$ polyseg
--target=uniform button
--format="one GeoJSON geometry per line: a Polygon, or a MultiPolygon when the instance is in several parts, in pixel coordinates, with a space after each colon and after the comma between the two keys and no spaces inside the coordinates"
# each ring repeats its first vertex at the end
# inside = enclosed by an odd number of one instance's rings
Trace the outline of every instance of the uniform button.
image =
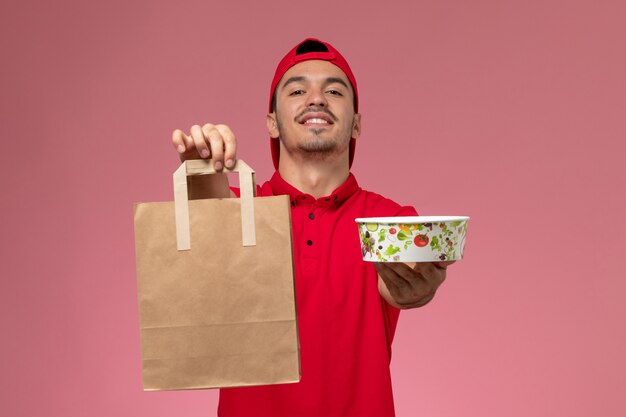
{"type": "Polygon", "coordinates": [[[312,240],[307,240],[307,242],[306,242],[308,246],[311,246],[313,244],[312,240]]]}
{"type": "Polygon", "coordinates": [[[309,219],[313,220],[315,217],[314,213],[310,213],[308,217],[309,217],[309,219]]]}

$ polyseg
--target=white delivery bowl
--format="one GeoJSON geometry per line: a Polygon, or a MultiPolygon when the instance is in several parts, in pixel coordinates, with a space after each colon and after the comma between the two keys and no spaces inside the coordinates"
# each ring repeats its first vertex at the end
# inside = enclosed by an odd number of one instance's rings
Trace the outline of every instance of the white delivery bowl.
{"type": "Polygon", "coordinates": [[[373,262],[427,262],[461,260],[463,256],[469,217],[463,216],[414,216],[410,217],[392,217],[358,218],[354,220],[358,223],[363,260],[373,262]]]}

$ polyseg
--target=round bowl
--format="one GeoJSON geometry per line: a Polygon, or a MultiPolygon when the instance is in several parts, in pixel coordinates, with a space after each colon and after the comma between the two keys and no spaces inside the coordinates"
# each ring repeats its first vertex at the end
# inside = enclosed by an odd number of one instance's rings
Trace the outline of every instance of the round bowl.
{"type": "Polygon", "coordinates": [[[363,260],[373,262],[423,262],[450,261],[462,259],[466,239],[467,225],[469,217],[463,216],[414,216],[410,217],[386,217],[358,218],[354,220],[358,223],[363,260]]]}

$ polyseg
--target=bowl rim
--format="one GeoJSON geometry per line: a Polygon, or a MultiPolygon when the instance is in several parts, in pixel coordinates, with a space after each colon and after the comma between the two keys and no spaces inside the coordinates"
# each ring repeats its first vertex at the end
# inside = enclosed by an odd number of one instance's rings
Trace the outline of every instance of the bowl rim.
{"type": "Polygon", "coordinates": [[[467,216],[402,216],[398,217],[377,217],[355,218],[355,222],[362,224],[370,223],[387,224],[412,224],[433,223],[440,222],[463,221],[467,221],[471,218],[467,216]]]}

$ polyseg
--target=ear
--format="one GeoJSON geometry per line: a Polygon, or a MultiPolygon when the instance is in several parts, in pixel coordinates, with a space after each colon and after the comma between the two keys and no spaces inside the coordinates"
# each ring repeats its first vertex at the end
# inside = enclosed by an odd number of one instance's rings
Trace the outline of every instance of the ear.
{"type": "Polygon", "coordinates": [[[279,133],[278,126],[276,118],[276,113],[274,112],[272,113],[268,113],[266,119],[266,123],[268,132],[271,138],[277,138],[279,137],[279,133]]]}
{"type": "Polygon", "coordinates": [[[361,114],[359,113],[355,113],[352,126],[352,138],[356,139],[360,136],[361,128],[361,114]]]}

